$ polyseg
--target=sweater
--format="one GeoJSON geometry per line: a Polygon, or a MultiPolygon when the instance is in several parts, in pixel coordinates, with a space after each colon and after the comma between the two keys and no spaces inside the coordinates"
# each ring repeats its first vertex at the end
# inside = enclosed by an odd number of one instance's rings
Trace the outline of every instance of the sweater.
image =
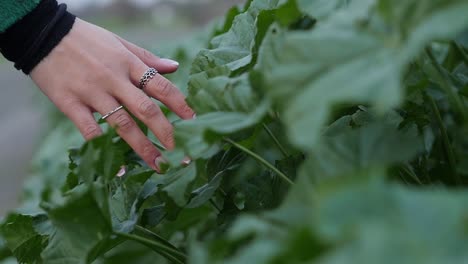
{"type": "Polygon", "coordinates": [[[5,28],[3,32],[0,30],[0,53],[7,59],[13,62],[16,69],[21,70],[28,75],[34,68],[37,65],[59,44],[62,39],[71,30],[76,17],[66,11],[66,4],[58,5],[57,0],[0,0],[0,19],[0,28],[5,28]]]}
{"type": "Polygon", "coordinates": [[[0,0],[0,33],[4,32],[7,29],[11,26],[30,12],[39,4],[40,0],[0,0]]]}

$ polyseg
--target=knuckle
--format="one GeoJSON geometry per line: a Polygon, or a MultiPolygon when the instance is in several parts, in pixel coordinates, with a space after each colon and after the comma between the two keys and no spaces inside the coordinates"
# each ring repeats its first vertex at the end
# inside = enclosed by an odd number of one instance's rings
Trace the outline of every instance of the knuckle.
{"type": "Polygon", "coordinates": [[[125,132],[130,130],[134,128],[136,125],[135,121],[125,112],[122,111],[121,113],[116,113],[115,119],[115,123],[116,129],[122,132],[125,132]]]}
{"type": "Polygon", "coordinates": [[[143,48],[141,48],[141,55],[143,60],[145,60],[149,61],[154,59],[154,55],[150,52],[147,50],[143,48]]]}
{"type": "Polygon", "coordinates": [[[157,152],[155,146],[150,142],[145,142],[142,147],[141,150],[141,154],[143,159],[146,160],[150,160],[155,158],[157,154],[157,152]]]}
{"type": "Polygon", "coordinates": [[[135,63],[136,59],[136,57],[133,53],[129,52],[124,52],[121,57],[122,57],[123,62],[130,64],[131,64],[135,63]]]}
{"type": "Polygon", "coordinates": [[[163,142],[166,146],[166,147],[170,148],[174,147],[175,143],[174,135],[172,126],[168,128],[164,129],[161,133],[161,137],[160,138],[161,142],[163,142]]]}
{"type": "Polygon", "coordinates": [[[157,83],[159,97],[165,98],[169,97],[172,91],[172,84],[168,81],[163,78],[160,78],[157,83]]]}
{"type": "Polygon", "coordinates": [[[82,133],[83,137],[87,140],[89,140],[96,137],[100,135],[101,131],[100,127],[96,124],[86,124],[83,126],[82,133]]]}
{"type": "Polygon", "coordinates": [[[135,54],[131,53],[126,53],[124,56],[123,54],[124,62],[127,65],[129,65],[129,68],[137,68],[140,63],[140,59],[135,54]]]}
{"type": "Polygon", "coordinates": [[[157,105],[147,98],[143,99],[142,99],[140,103],[138,105],[138,110],[140,114],[144,117],[149,118],[151,118],[157,115],[159,111],[157,105]]]}
{"type": "Polygon", "coordinates": [[[194,113],[193,109],[186,103],[184,101],[184,104],[179,108],[181,112],[182,115],[190,116],[191,117],[194,113]]]}
{"type": "Polygon", "coordinates": [[[81,105],[79,100],[72,96],[64,95],[63,95],[59,97],[56,97],[56,103],[61,110],[63,109],[63,111],[65,114],[69,114],[74,113],[81,110],[81,105]]]}
{"type": "Polygon", "coordinates": [[[77,98],[65,96],[61,98],[61,100],[63,103],[64,104],[68,106],[66,107],[71,107],[75,108],[79,107],[80,103],[79,105],[79,100],[77,98]]]}

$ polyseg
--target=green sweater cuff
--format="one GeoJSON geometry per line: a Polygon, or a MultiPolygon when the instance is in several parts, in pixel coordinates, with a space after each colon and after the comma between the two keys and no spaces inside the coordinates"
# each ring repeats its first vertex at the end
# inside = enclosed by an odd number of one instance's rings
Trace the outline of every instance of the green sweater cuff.
{"type": "Polygon", "coordinates": [[[1,33],[8,29],[12,25],[22,18],[34,9],[38,5],[41,0],[0,0],[0,33],[1,33]]]}

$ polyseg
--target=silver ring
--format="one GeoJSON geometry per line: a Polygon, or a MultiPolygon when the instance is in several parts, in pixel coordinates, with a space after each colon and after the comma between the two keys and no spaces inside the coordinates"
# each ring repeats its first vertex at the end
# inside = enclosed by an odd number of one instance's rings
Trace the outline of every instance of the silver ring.
{"type": "Polygon", "coordinates": [[[149,68],[143,75],[140,80],[139,83],[139,88],[143,90],[147,84],[158,72],[155,68],[149,68]]]}
{"type": "Polygon", "coordinates": [[[101,117],[101,120],[105,120],[110,116],[120,110],[123,109],[123,106],[121,105],[119,106],[113,110],[109,112],[101,117]]]}

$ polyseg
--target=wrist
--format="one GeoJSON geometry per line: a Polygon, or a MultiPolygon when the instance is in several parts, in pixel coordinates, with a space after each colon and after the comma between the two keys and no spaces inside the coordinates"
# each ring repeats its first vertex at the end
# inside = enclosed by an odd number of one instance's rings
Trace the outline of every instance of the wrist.
{"type": "Polygon", "coordinates": [[[5,58],[15,63],[15,67],[19,70],[22,70],[25,74],[29,74],[31,70],[57,46],[65,35],[69,32],[75,20],[75,17],[58,6],[57,1],[53,0],[43,0],[34,10],[4,32],[0,34],[0,49],[5,58]]]}

